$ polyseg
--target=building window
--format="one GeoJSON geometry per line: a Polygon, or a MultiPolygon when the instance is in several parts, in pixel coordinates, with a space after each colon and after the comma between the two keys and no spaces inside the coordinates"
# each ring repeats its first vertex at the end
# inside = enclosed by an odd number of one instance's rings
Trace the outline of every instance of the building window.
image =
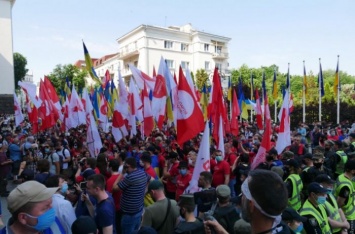
{"type": "Polygon", "coordinates": [[[188,51],[188,44],[181,43],[181,51],[188,51]]]}
{"type": "Polygon", "coordinates": [[[169,60],[167,59],[165,60],[168,67],[168,68],[173,69],[174,67],[174,61],[173,60],[169,60]]]}
{"type": "Polygon", "coordinates": [[[173,47],[173,42],[171,41],[164,41],[164,48],[168,49],[172,49],[173,47]]]}
{"type": "Polygon", "coordinates": [[[222,46],[215,46],[215,53],[220,54],[221,54],[222,50],[222,46]]]}
{"type": "Polygon", "coordinates": [[[209,44],[204,44],[204,50],[205,52],[209,52],[209,44]]]}
{"type": "Polygon", "coordinates": [[[182,69],[188,69],[189,67],[189,62],[183,61],[182,60],[181,65],[182,69]]]}
{"type": "Polygon", "coordinates": [[[205,61],[205,70],[210,70],[210,62],[209,61],[205,61]]]}
{"type": "Polygon", "coordinates": [[[216,63],[216,68],[217,66],[219,72],[220,71],[222,70],[222,63],[216,63]]]}

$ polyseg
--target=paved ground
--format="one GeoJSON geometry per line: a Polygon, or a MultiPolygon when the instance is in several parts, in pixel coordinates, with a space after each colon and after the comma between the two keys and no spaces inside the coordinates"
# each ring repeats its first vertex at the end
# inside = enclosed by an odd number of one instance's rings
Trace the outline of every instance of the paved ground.
{"type": "MultiPolygon", "coordinates": [[[[2,217],[2,221],[3,221],[5,225],[7,221],[10,217],[11,216],[8,210],[7,209],[7,202],[6,198],[2,197],[1,198],[1,205],[2,217]]],[[[9,181],[8,183],[7,190],[10,191],[14,189],[17,185],[12,183],[12,181],[9,181]]],[[[1,225],[0,227],[1,229],[1,225]]]]}

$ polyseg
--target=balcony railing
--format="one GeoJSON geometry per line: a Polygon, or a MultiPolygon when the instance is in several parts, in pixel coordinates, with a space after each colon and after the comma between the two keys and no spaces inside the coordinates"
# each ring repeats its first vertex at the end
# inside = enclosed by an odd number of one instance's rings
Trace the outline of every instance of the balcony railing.
{"type": "Polygon", "coordinates": [[[125,59],[132,56],[140,54],[139,53],[137,46],[135,45],[136,46],[131,46],[125,47],[120,49],[119,56],[120,59],[125,59]]]}
{"type": "Polygon", "coordinates": [[[212,57],[216,59],[225,59],[229,57],[229,54],[227,53],[220,52],[218,53],[213,53],[212,57]]]}

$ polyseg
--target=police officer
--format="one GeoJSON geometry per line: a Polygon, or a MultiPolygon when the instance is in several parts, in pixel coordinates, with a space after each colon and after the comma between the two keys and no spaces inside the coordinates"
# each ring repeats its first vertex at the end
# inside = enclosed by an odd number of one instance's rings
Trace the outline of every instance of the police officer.
{"type": "Polygon", "coordinates": [[[348,160],[345,164],[345,169],[344,173],[337,177],[336,184],[335,196],[337,196],[337,202],[338,206],[342,209],[344,213],[346,218],[350,225],[350,228],[348,229],[348,233],[354,234],[355,228],[355,220],[354,191],[354,187],[352,181],[352,180],[355,176],[355,161],[353,160],[348,160]]]}
{"type": "Polygon", "coordinates": [[[300,211],[300,215],[305,217],[308,219],[304,223],[304,229],[307,234],[332,234],[331,228],[328,221],[328,216],[326,210],[324,206],[325,200],[326,202],[327,189],[323,187],[323,186],[316,182],[311,182],[308,187],[308,194],[309,194],[308,198],[303,205],[300,211]]]}
{"type": "Polygon", "coordinates": [[[335,155],[335,161],[334,159],[335,167],[335,178],[336,178],[341,174],[344,172],[344,168],[346,161],[347,163],[348,158],[347,154],[344,152],[343,148],[343,143],[338,141],[336,143],[337,147],[338,145],[338,150],[336,151],[334,157],[335,155]]]}
{"type": "Polygon", "coordinates": [[[301,208],[301,192],[303,188],[303,184],[300,176],[298,172],[299,172],[300,167],[298,162],[294,159],[288,159],[285,163],[284,168],[289,174],[285,181],[288,192],[288,206],[292,208],[297,211],[301,208]]]}
{"type": "Polygon", "coordinates": [[[328,190],[327,193],[327,199],[325,203],[325,207],[329,216],[329,222],[332,228],[333,234],[341,234],[344,230],[346,231],[350,226],[344,215],[343,211],[338,206],[337,201],[333,194],[333,188],[335,181],[330,178],[329,176],[322,174],[317,176],[315,180],[316,182],[321,184],[322,186],[328,190]]]}

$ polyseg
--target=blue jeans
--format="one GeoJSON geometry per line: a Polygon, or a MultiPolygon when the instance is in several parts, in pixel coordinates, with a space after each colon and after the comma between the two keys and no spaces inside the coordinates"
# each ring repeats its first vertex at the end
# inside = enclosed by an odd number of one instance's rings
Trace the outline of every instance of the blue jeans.
{"type": "Polygon", "coordinates": [[[228,186],[230,187],[231,193],[231,198],[235,197],[236,195],[235,190],[236,178],[232,179],[230,179],[228,186]]]}
{"type": "Polygon", "coordinates": [[[123,214],[121,220],[121,233],[124,234],[130,234],[134,231],[139,229],[141,223],[143,210],[134,215],[123,214]]]}

